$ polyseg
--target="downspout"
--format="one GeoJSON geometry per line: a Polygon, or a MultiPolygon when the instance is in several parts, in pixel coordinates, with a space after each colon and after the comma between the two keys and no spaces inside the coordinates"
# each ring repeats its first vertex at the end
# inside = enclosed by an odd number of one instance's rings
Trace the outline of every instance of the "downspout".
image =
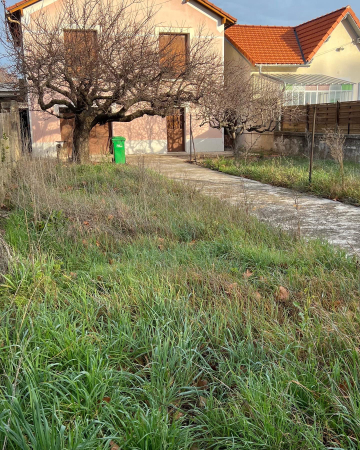
{"type": "MultiPolygon", "coordinates": [[[[270,75],[262,72],[262,66],[260,63],[259,68],[259,75],[262,76],[266,77],[270,79],[279,83],[283,83],[284,87],[284,92],[286,89],[286,82],[270,75]]],[[[280,118],[278,127],[278,131],[281,131],[281,116],[280,118]]]]}

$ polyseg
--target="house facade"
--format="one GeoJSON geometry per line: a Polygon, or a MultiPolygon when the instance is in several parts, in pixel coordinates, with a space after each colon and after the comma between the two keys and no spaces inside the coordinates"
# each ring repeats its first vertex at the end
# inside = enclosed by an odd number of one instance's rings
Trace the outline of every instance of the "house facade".
{"type": "MultiPolygon", "coordinates": [[[[264,76],[284,85],[287,105],[299,105],[329,103],[360,100],[360,21],[349,5],[338,10],[295,27],[234,25],[226,30],[225,53],[225,61],[237,61],[250,74],[264,76]]],[[[259,137],[252,133],[242,138],[242,142],[250,144],[257,141],[256,147],[270,147],[272,142],[272,135],[259,137]]]]}
{"type": "MultiPolygon", "coordinates": [[[[224,139],[223,132],[211,128],[207,125],[202,126],[196,120],[192,106],[183,105],[178,114],[164,118],[157,116],[144,116],[127,123],[114,122],[103,125],[97,125],[92,129],[90,139],[90,154],[94,156],[105,155],[109,153],[111,136],[122,136],[126,138],[126,154],[142,154],[146,153],[163,154],[176,152],[183,153],[190,152],[190,139],[193,143],[197,152],[218,152],[224,150],[224,139]]],[[[160,4],[154,19],[155,23],[162,24],[155,28],[160,37],[163,33],[175,34],[179,33],[179,38],[191,39],[194,34],[200,27],[214,37],[214,46],[221,56],[225,59],[225,29],[236,22],[236,19],[207,0],[169,0],[160,4]]],[[[65,118],[59,119],[31,105],[30,120],[32,143],[32,151],[34,156],[56,156],[60,144],[69,150],[67,154],[71,154],[72,143],[73,121],[65,118]]],[[[46,14],[52,14],[62,0],[24,0],[8,8],[8,12],[15,20],[30,22],[33,15],[45,10],[46,14]]]]}

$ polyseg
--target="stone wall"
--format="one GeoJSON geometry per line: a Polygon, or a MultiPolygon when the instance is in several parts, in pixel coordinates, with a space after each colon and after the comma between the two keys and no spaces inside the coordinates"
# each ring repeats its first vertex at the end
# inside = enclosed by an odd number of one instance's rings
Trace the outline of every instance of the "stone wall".
{"type": "MultiPolygon", "coordinates": [[[[288,132],[274,132],[274,144],[273,148],[276,150],[282,149],[281,153],[289,155],[297,155],[301,156],[304,155],[308,156],[311,143],[311,134],[288,132]]],[[[346,160],[358,163],[360,162],[360,135],[347,135],[344,152],[345,161],[346,160]]],[[[316,133],[315,136],[314,157],[320,159],[331,159],[330,151],[326,144],[323,141],[324,135],[321,133],[316,133]]]]}

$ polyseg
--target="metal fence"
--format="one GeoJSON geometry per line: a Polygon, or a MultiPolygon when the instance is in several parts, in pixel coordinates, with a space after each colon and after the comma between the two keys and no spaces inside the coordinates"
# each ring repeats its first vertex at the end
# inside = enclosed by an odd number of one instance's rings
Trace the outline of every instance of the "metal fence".
{"type": "Polygon", "coordinates": [[[298,132],[303,133],[307,131],[312,132],[314,121],[314,112],[316,107],[315,129],[317,133],[323,132],[327,129],[334,129],[337,127],[344,134],[360,134],[360,101],[354,101],[350,102],[338,102],[336,103],[285,107],[281,122],[281,131],[298,132]]]}

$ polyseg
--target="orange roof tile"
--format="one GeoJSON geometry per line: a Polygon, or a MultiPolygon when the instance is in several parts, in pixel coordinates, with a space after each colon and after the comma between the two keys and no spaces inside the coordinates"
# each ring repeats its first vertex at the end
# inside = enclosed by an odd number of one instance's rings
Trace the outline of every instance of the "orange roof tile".
{"type": "Polygon", "coordinates": [[[253,64],[301,64],[304,62],[302,58],[301,53],[293,27],[262,26],[234,25],[226,30],[225,35],[228,40],[253,64]]]}
{"type": "Polygon", "coordinates": [[[340,22],[344,19],[347,14],[350,14],[359,27],[360,29],[360,23],[350,6],[347,6],[328,14],[312,20],[296,27],[295,28],[306,61],[310,61],[328,37],[340,22]]]}
{"type": "MultiPolygon", "coordinates": [[[[227,13],[223,10],[212,3],[208,0],[195,0],[202,4],[206,7],[215,12],[225,19],[227,23],[232,24],[236,23],[237,19],[227,13]]],[[[22,1],[18,2],[11,6],[7,8],[7,12],[13,13],[37,2],[41,0],[20,0],[22,1]]],[[[185,0],[186,3],[189,0],[185,0]]]]}
{"type": "Polygon", "coordinates": [[[360,22],[353,11],[350,6],[348,6],[295,27],[260,26],[238,25],[234,25],[227,29],[225,33],[227,39],[253,64],[303,64],[310,61],[328,37],[340,22],[349,14],[360,29],[360,22]]]}

